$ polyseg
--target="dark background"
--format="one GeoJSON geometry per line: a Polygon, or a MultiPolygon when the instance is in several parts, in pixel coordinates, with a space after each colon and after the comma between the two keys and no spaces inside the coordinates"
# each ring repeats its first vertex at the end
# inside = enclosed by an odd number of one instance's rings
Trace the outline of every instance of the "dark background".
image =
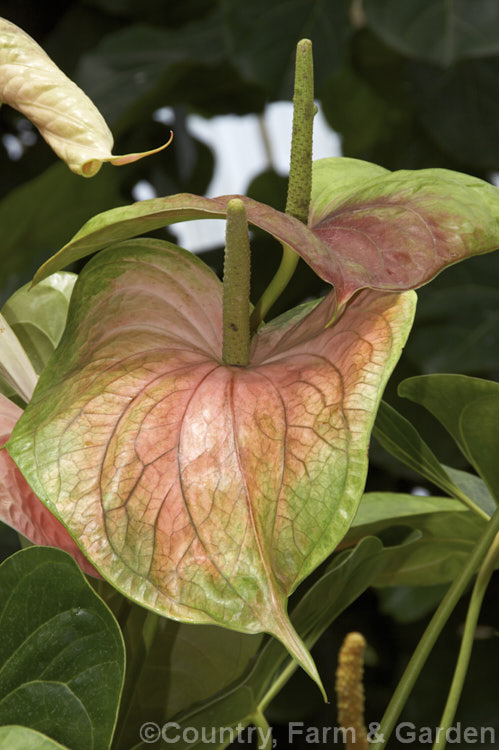
{"type": "MultiPolygon", "coordinates": [[[[160,196],[184,191],[204,194],[214,171],[214,154],[189,133],[188,115],[261,113],[268,102],[291,98],[294,49],[299,38],[310,37],[314,46],[316,93],[328,122],[341,136],[344,155],[373,161],[393,170],[441,167],[463,171],[491,181],[499,170],[499,3],[495,0],[363,0],[140,0],[2,0],[0,14],[29,32],[68,75],[75,79],[101,109],[115,135],[117,154],[143,150],[164,141],[167,127],[153,120],[153,112],[163,106],[173,107],[174,146],[157,156],[119,170],[106,167],[89,182],[68,172],[24,118],[7,107],[0,108],[0,134],[14,136],[23,155],[14,162],[0,140],[0,303],[31,277],[35,269],[95,213],[131,201],[133,185],[146,179],[160,196]]],[[[396,398],[396,384],[406,376],[436,372],[457,372],[497,380],[499,373],[499,252],[472,259],[450,269],[420,291],[416,324],[385,397],[413,420],[443,462],[464,469],[463,459],[428,416],[396,398]]],[[[369,591],[339,619],[317,645],[314,655],[331,688],[337,651],[343,635],[351,629],[363,631],[369,642],[366,677],[368,722],[379,720],[441,588],[384,592],[369,591]]],[[[497,690],[498,578],[490,586],[480,620],[485,638],[476,643],[457,719],[464,726],[495,726],[499,738],[499,695],[497,690]]],[[[454,665],[467,604],[463,600],[445,629],[402,715],[419,726],[438,724],[454,665]]],[[[270,721],[333,725],[336,708],[322,705],[319,694],[300,672],[270,708],[270,721]]],[[[432,489],[388,456],[373,441],[368,489],[408,491],[416,484],[432,489]]],[[[280,258],[279,247],[257,233],[253,245],[253,302],[264,288],[280,258]]],[[[276,313],[322,291],[321,282],[304,265],[272,313],[276,313]]],[[[286,186],[283,177],[269,171],[253,180],[246,193],[282,210],[286,186]]],[[[0,532],[4,557],[18,545],[16,536],[4,527],[0,532]]],[[[206,262],[221,271],[222,248],[205,254],[206,262]]]]}

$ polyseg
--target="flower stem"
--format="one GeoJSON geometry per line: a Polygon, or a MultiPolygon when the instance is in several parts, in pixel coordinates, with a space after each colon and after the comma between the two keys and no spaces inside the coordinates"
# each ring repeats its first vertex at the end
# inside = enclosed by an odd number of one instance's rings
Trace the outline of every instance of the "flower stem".
{"type": "Polygon", "coordinates": [[[410,693],[441,631],[462,594],[487,552],[499,530],[499,508],[487,524],[482,534],[459,576],[454,580],[433,616],[414,652],[385,712],[377,733],[378,741],[372,745],[372,750],[382,750],[385,746],[410,693]]]}
{"type": "Polygon", "coordinates": [[[433,749],[444,750],[447,740],[447,730],[451,727],[461,694],[471,655],[475,631],[482,602],[489,582],[499,556],[499,534],[497,534],[481,566],[477,576],[469,604],[460,651],[446,705],[439,725],[439,729],[433,749]]]}
{"type": "Polygon", "coordinates": [[[250,333],[249,320],[250,266],[250,250],[246,210],[243,202],[239,199],[232,199],[227,206],[226,243],[224,261],[223,300],[223,360],[226,365],[243,366],[248,365],[249,357],[250,333]]]}
{"type": "Polygon", "coordinates": [[[251,717],[250,722],[257,728],[259,736],[257,745],[260,750],[269,750],[273,747],[272,734],[270,727],[263,713],[258,709],[251,717]]]}
{"type": "MultiPolygon", "coordinates": [[[[307,38],[297,44],[293,107],[293,121],[290,166],[286,207],[286,213],[307,224],[312,181],[312,153],[313,121],[315,112],[314,97],[312,43],[307,38]]],[[[299,258],[298,254],[288,245],[283,244],[283,253],[280,265],[269,285],[256,305],[251,316],[251,330],[256,330],[274,303],[288,284],[296,268],[299,258]]]]}

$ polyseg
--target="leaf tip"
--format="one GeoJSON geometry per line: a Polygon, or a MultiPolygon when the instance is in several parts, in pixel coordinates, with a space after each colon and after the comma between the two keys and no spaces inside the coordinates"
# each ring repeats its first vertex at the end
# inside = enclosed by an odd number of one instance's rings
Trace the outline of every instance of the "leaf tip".
{"type": "Polygon", "coordinates": [[[120,166],[132,163],[146,157],[160,152],[168,147],[171,143],[173,139],[173,131],[170,131],[170,137],[167,142],[156,148],[147,151],[115,156],[111,155],[107,157],[89,159],[82,164],[74,167],[70,166],[73,171],[87,178],[92,177],[97,174],[104,162],[109,162],[115,166],[120,166]]]}
{"type": "Polygon", "coordinates": [[[324,687],[315,663],[309,651],[297,632],[293,627],[285,613],[275,628],[272,632],[283,644],[292,656],[316,684],[321,692],[325,703],[329,702],[327,694],[324,687]]]}

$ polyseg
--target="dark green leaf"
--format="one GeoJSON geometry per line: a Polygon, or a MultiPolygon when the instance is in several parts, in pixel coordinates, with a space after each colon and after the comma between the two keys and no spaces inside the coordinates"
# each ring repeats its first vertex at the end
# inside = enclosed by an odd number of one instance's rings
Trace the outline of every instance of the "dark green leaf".
{"type": "Polygon", "coordinates": [[[374,145],[387,134],[387,129],[393,126],[394,111],[367,83],[362,80],[353,68],[346,68],[330,79],[323,90],[321,99],[324,114],[334,130],[342,135],[342,153],[348,157],[363,158],[366,151],[374,145]],[[368,111],[370,116],[365,117],[368,111]]]}
{"type": "Polygon", "coordinates": [[[474,474],[447,466],[442,466],[452,481],[461,491],[490,516],[492,516],[496,509],[496,505],[493,497],[484,481],[479,477],[474,474]]]}
{"type": "Polygon", "coordinates": [[[158,107],[165,103],[168,87],[173,85],[186,68],[193,65],[211,66],[223,60],[225,49],[222,16],[218,12],[180,28],[171,30],[145,24],[127,26],[123,30],[107,35],[93,51],[82,56],[77,73],[77,80],[102,112],[105,118],[112,123],[126,117],[132,121],[141,112],[140,103],[144,101],[154,102],[158,107]]]}
{"type": "Polygon", "coordinates": [[[453,495],[456,488],[442,465],[411,423],[386,402],[382,401],[378,411],[373,434],[386,451],[446,492],[453,495]]]}
{"type": "Polygon", "coordinates": [[[124,671],[124,647],[119,629],[111,613],[90,587],[74,561],[64,552],[51,548],[31,547],[16,553],[0,566],[0,586],[2,593],[0,612],[0,724],[22,724],[38,730],[75,750],[104,750],[109,747],[116,718],[124,671]]]}
{"type": "Polygon", "coordinates": [[[476,400],[464,407],[460,420],[460,429],[464,446],[476,469],[489,488],[499,505],[499,463],[498,459],[499,449],[499,383],[497,392],[493,395],[476,400]]]}
{"type": "Polygon", "coordinates": [[[412,95],[419,112],[419,118],[426,131],[442,150],[463,164],[470,164],[477,168],[499,169],[499,145],[495,125],[499,116],[499,108],[497,92],[497,82],[499,74],[499,58],[464,61],[446,71],[435,66],[422,64],[410,66],[410,76],[412,95]]]}
{"type": "Polygon", "coordinates": [[[262,636],[245,634],[212,626],[200,626],[176,622],[157,616],[157,625],[149,647],[143,643],[144,619],[153,616],[141,608],[133,606],[132,612],[128,617],[124,631],[130,673],[127,672],[127,682],[132,680],[130,707],[117,729],[118,747],[131,747],[137,740],[139,727],[146,721],[153,721],[161,725],[176,714],[224,689],[241,675],[261,644],[262,636]]]}
{"type": "Polygon", "coordinates": [[[408,623],[416,621],[428,614],[437,607],[448,588],[448,584],[438,584],[431,586],[399,586],[379,588],[377,593],[380,601],[380,611],[392,617],[400,623],[408,623]]]}
{"type": "Polygon", "coordinates": [[[0,202],[0,225],[2,229],[2,280],[0,292],[0,305],[20,286],[29,280],[41,261],[55,251],[76,228],[96,211],[117,205],[120,201],[117,189],[116,170],[104,168],[91,180],[86,180],[70,172],[64,164],[56,164],[40,176],[16,189],[0,202]]]}
{"type": "Polygon", "coordinates": [[[499,501],[499,479],[497,461],[497,448],[499,443],[497,414],[499,413],[499,383],[482,379],[468,377],[463,375],[441,375],[437,374],[410,378],[402,382],[399,387],[400,395],[424,406],[440,421],[452,436],[463,453],[487,484],[495,498],[499,501]]]}
{"type": "Polygon", "coordinates": [[[449,582],[459,573],[483,529],[485,521],[456,500],[442,497],[424,497],[392,493],[367,493],[363,498],[353,524],[343,543],[354,543],[365,536],[385,534],[392,529],[398,529],[401,533],[396,534],[396,544],[386,547],[383,553],[385,565],[374,581],[374,586],[399,585],[425,585],[449,582]]]}
{"type": "Polygon", "coordinates": [[[433,61],[445,65],[449,65],[462,58],[494,55],[499,53],[499,10],[495,0],[475,0],[471,3],[467,0],[403,0],[365,0],[364,7],[369,25],[388,44],[407,55],[433,61]]]}
{"type": "MultiPolygon", "coordinates": [[[[314,55],[315,83],[318,88],[331,73],[342,64],[346,49],[346,43],[350,31],[348,15],[348,3],[343,0],[332,2],[328,0],[272,0],[254,0],[250,3],[222,0],[235,61],[244,77],[259,83],[271,94],[276,95],[282,90],[282,83],[294,64],[296,43],[305,36],[313,41],[314,55]]],[[[288,87],[287,94],[291,94],[291,87],[288,87]]]]}
{"type": "Polygon", "coordinates": [[[486,257],[481,256],[470,259],[464,264],[457,264],[435,279],[430,286],[422,288],[419,293],[416,320],[405,352],[423,374],[452,372],[496,379],[499,372],[499,252],[486,257]]]}

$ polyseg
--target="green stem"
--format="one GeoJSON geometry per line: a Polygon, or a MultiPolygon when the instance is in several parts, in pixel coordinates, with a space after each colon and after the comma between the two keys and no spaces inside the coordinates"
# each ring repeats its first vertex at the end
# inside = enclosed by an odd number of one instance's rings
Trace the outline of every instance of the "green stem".
{"type": "Polygon", "coordinates": [[[246,210],[243,202],[239,199],[232,199],[227,206],[226,242],[224,262],[223,299],[223,360],[226,365],[245,366],[249,361],[250,332],[249,321],[250,267],[250,250],[246,210]]]}
{"type": "Polygon", "coordinates": [[[253,725],[259,730],[258,735],[257,747],[261,750],[269,750],[273,747],[272,734],[268,723],[263,713],[259,710],[252,715],[250,720],[253,725]]]}
{"type": "MultiPolygon", "coordinates": [[[[312,182],[312,153],[313,121],[315,112],[314,97],[312,45],[310,40],[304,39],[297,44],[293,107],[293,121],[290,166],[286,207],[286,213],[307,224],[312,182]]],[[[251,317],[251,330],[256,330],[274,303],[288,284],[296,268],[299,258],[298,254],[288,245],[283,244],[283,256],[278,270],[255,307],[251,317]]]]}
{"type": "Polygon", "coordinates": [[[447,741],[447,731],[452,725],[462,690],[470,659],[476,627],[480,610],[485,593],[499,556],[499,534],[497,534],[481,566],[476,579],[469,605],[458,659],[447,701],[439,726],[438,734],[432,750],[439,748],[444,749],[447,741]]]}
{"type": "Polygon", "coordinates": [[[113,750],[117,750],[123,746],[122,737],[127,730],[128,718],[134,709],[137,686],[155,635],[161,616],[153,612],[131,604],[127,626],[122,631],[126,649],[127,660],[125,681],[122,692],[118,719],[112,745],[113,750]],[[141,632],[141,637],[137,637],[137,632],[141,632]]]}
{"type": "Polygon", "coordinates": [[[281,673],[277,679],[273,682],[268,690],[259,702],[258,707],[260,712],[263,712],[283,687],[298,668],[298,663],[296,660],[292,659],[281,673]]]}
{"type": "Polygon", "coordinates": [[[446,486],[442,488],[451,496],[452,496],[459,500],[464,504],[472,511],[486,521],[490,521],[490,515],[485,512],[464,493],[457,486],[453,485],[446,486]]]}
{"type": "Polygon", "coordinates": [[[411,691],[440,633],[457,603],[487,552],[499,530],[499,510],[497,510],[487,524],[482,534],[461,573],[453,582],[433,616],[422,637],[395,691],[383,717],[377,734],[381,739],[372,746],[374,750],[380,750],[384,748],[411,691]]]}

